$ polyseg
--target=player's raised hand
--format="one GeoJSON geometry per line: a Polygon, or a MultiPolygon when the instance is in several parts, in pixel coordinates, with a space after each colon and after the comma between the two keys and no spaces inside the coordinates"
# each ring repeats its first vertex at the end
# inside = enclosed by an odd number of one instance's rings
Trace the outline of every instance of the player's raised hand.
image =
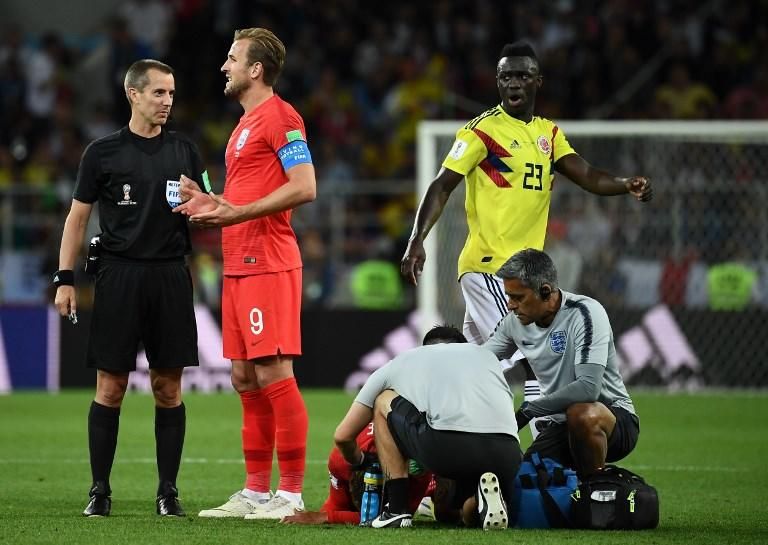
{"type": "Polygon", "coordinates": [[[638,176],[637,176],[626,179],[625,185],[629,193],[636,197],[638,201],[647,202],[651,200],[653,196],[653,189],[650,180],[644,177],[638,176]]]}
{"type": "Polygon", "coordinates": [[[418,278],[421,274],[426,260],[426,254],[422,242],[417,240],[411,240],[401,261],[401,275],[413,285],[418,285],[418,278]]]}

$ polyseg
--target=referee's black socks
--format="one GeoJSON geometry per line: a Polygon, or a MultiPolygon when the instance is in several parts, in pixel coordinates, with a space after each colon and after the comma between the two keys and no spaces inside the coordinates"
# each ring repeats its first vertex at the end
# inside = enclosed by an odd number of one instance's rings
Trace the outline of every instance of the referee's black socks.
{"type": "Polygon", "coordinates": [[[182,402],[179,406],[172,408],[164,408],[156,407],[155,414],[156,455],[159,481],[158,496],[175,495],[176,481],[180,465],[185,435],[186,419],[185,406],[182,402]]]}
{"type": "Polygon", "coordinates": [[[105,406],[93,401],[90,407],[88,418],[88,430],[90,461],[93,483],[104,483],[109,495],[109,479],[116,449],[119,425],[120,408],[114,408],[105,406]]]}

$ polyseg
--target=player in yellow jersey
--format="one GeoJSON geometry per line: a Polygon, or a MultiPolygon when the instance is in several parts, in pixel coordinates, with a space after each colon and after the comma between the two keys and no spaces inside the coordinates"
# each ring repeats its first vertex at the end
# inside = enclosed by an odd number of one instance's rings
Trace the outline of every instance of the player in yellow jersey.
{"type": "MultiPolygon", "coordinates": [[[[653,198],[650,180],[640,176],[626,178],[618,177],[593,167],[573,150],[562,131],[550,120],[533,115],[537,90],[542,84],[539,62],[533,48],[525,42],[517,42],[503,47],[497,66],[497,84],[501,103],[472,120],[457,132],[455,141],[438,174],[429,187],[418,209],[409,243],[401,263],[401,272],[409,282],[416,284],[426,259],[423,241],[439,217],[451,193],[464,178],[467,184],[465,205],[469,233],[458,262],[458,275],[466,307],[462,332],[470,342],[482,344],[508,311],[502,281],[494,274],[509,256],[525,248],[543,249],[555,171],[560,173],[585,190],[598,195],[616,195],[629,194],[644,202],[653,198]]],[[[532,400],[539,396],[538,384],[526,364],[525,400],[532,400]]],[[[537,435],[536,426],[531,426],[532,434],[537,435]]]]}

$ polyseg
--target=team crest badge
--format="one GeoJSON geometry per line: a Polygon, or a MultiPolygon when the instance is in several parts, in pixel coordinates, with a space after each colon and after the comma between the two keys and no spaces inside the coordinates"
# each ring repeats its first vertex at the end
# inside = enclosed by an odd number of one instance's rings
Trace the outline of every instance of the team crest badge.
{"type": "Polygon", "coordinates": [[[567,335],[565,331],[556,331],[551,333],[550,338],[550,345],[554,353],[564,354],[567,342],[567,335]]]}
{"type": "Polygon", "coordinates": [[[240,134],[236,145],[236,150],[241,150],[245,144],[249,135],[250,131],[250,129],[243,129],[240,134]]]}
{"type": "Polygon", "coordinates": [[[550,142],[546,136],[539,136],[537,140],[537,145],[541,152],[545,154],[550,154],[551,150],[550,142]]]}
{"type": "Polygon", "coordinates": [[[180,188],[180,181],[174,180],[166,180],[166,199],[170,207],[174,208],[181,205],[180,188]]]}

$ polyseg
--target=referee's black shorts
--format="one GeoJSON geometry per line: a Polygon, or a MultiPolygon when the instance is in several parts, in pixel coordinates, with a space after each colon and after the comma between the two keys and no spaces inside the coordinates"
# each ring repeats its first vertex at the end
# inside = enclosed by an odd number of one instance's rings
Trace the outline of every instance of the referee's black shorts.
{"type": "Polygon", "coordinates": [[[87,367],[117,372],[135,371],[138,348],[143,343],[150,368],[174,368],[198,365],[197,330],[193,304],[192,279],[183,257],[175,260],[143,262],[102,256],[95,282],[95,294],[87,356],[87,367]]]}
{"type": "Polygon", "coordinates": [[[514,480],[520,465],[522,455],[518,441],[514,436],[500,433],[475,433],[459,431],[436,430],[427,423],[426,414],[419,412],[415,406],[402,396],[398,396],[391,401],[391,411],[387,417],[388,427],[401,453],[406,457],[415,460],[438,476],[456,480],[455,506],[460,506],[464,501],[475,493],[481,474],[489,471],[495,473],[499,479],[503,496],[510,501],[513,496],[514,480]]]}
{"type": "MultiPolygon", "coordinates": [[[[549,457],[559,462],[566,467],[576,467],[570,447],[567,422],[545,422],[545,427],[541,430],[538,436],[525,452],[526,459],[534,452],[538,452],[541,457],[549,457]]],[[[628,456],[635,447],[639,437],[639,420],[637,416],[620,407],[607,407],[615,416],[616,422],[613,432],[608,440],[608,447],[606,461],[610,463],[618,461],[628,456]]]]}

